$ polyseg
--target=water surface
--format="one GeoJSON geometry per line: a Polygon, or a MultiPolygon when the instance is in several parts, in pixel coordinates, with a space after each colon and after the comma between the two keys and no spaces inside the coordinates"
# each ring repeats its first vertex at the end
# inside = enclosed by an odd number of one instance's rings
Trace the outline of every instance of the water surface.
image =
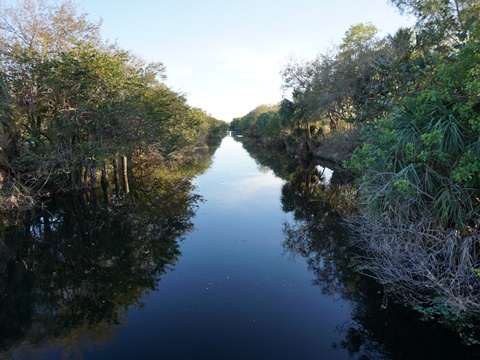
{"type": "Polygon", "coordinates": [[[291,216],[282,211],[280,200],[283,181],[275,176],[270,169],[261,168],[233,138],[227,136],[215,155],[212,167],[196,179],[197,190],[207,201],[199,206],[195,220],[195,230],[187,236],[180,249],[182,254],[173,271],[163,276],[157,291],[150,294],[142,311],[134,310],[128,313],[128,325],[120,330],[115,341],[98,354],[102,358],[114,358],[129,353],[145,358],[160,355],[167,359],[307,359],[329,354],[330,358],[344,358],[345,354],[332,348],[332,344],[342,339],[336,328],[349,320],[349,305],[345,301],[322,295],[320,289],[312,285],[312,275],[303,259],[293,259],[285,254],[283,225],[291,216]]]}
{"type": "Polygon", "coordinates": [[[85,220],[78,213],[82,206],[76,205],[73,211],[49,209],[51,216],[43,215],[17,232],[18,239],[10,240],[12,250],[18,242],[18,255],[0,249],[5,265],[0,271],[11,276],[0,282],[1,306],[0,357],[47,359],[79,358],[88,359],[330,359],[363,358],[390,359],[463,357],[466,352],[455,337],[386,301],[378,287],[352,270],[345,232],[331,214],[332,203],[341,201],[345,188],[333,186],[339,179],[324,167],[314,163],[294,169],[280,158],[271,168],[259,163],[233,137],[226,137],[215,154],[210,168],[194,180],[194,191],[186,184],[165,184],[142,191],[132,208],[117,204],[110,211],[89,213],[85,220]],[[200,194],[205,201],[194,204],[198,198],[192,194],[200,194]],[[160,197],[157,189],[168,189],[160,197]]]}

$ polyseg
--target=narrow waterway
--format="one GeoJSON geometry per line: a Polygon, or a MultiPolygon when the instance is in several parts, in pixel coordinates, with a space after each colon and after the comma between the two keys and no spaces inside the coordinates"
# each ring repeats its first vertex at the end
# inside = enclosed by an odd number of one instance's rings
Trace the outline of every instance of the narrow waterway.
{"type": "Polygon", "coordinates": [[[82,206],[72,204],[73,210],[53,209],[30,224],[14,233],[18,238],[5,237],[5,244],[19,244],[18,254],[0,249],[5,265],[0,270],[9,276],[0,282],[0,331],[0,358],[25,359],[273,359],[360,359],[467,358],[465,349],[454,336],[386,302],[378,288],[350,269],[350,261],[342,228],[329,217],[329,205],[346,189],[332,190],[329,170],[319,165],[309,166],[287,176],[281,165],[270,168],[260,164],[233,137],[225,137],[215,153],[210,168],[195,178],[193,191],[205,200],[196,204],[189,185],[170,184],[171,189],[158,196],[149,189],[133,208],[119,206],[102,213],[88,211],[84,221],[78,213],[82,206]]]}
{"type": "Polygon", "coordinates": [[[86,358],[117,359],[128,354],[137,358],[194,359],[285,359],[346,358],[344,350],[332,348],[332,344],[342,340],[337,330],[349,319],[349,306],[345,301],[322,295],[320,289],[312,284],[312,275],[307,269],[305,261],[288,256],[282,246],[284,240],[283,225],[291,217],[282,211],[280,202],[281,190],[284,181],[274,176],[271,170],[260,167],[234,138],[226,137],[215,154],[211,168],[196,179],[197,190],[206,200],[199,208],[194,220],[195,230],[188,235],[181,245],[181,256],[173,270],[163,276],[157,290],[144,299],[145,307],[141,311],[133,310],[128,313],[128,325],[119,330],[114,340],[103,348],[85,354],[86,358]]]}

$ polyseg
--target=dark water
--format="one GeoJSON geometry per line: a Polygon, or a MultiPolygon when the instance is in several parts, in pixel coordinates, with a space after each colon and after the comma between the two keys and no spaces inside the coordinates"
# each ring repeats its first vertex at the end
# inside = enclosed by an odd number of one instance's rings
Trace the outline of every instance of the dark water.
{"type": "Polygon", "coordinates": [[[352,271],[345,233],[331,211],[332,202],[341,202],[343,187],[333,188],[331,171],[317,164],[295,169],[281,161],[272,162],[271,169],[254,160],[239,142],[227,136],[215,154],[211,168],[194,180],[197,189],[193,191],[189,184],[166,183],[143,191],[136,204],[128,207],[119,203],[105,214],[86,210],[87,222],[80,219],[79,204],[72,214],[62,208],[49,210],[50,216],[41,216],[19,230],[4,230],[0,290],[0,351],[3,358],[68,359],[404,359],[475,358],[475,348],[462,346],[457,336],[440,327],[418,321],[417,316],[386,301],[376,285],[352,271]],[[200,194],[206,202],[199,202],[194,193],[200,194]]]}

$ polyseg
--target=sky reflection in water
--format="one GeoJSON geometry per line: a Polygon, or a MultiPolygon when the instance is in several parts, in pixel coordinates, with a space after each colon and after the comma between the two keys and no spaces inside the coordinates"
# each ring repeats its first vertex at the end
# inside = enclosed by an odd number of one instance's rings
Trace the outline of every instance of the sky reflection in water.
{"type": "Polygon", "coordinates": [[[285,242],[284,223],[293,221],[292,214],[282,212],[281,198],[284,181],[274,176],[271,170],[257,164],[234,138],[226,137],[217,151],[210,169],[195,180],[197,191],[207,201],[200,203],[194,219],[194,228],[180,244],[180,256],[161,277],[156,290],[147,292],[140,301],[144,306],[132,306],[117,326],[110,325],[104,335],[80,334],[69,341],[68,347],[59,342],[35,352],[35,359],[55,359],[80,357],[84,359],[254,359],[343,359],[348,356],[345,349],[332,347],[333,343],[340,343],[345,335],[341,330],[350,320],[350,305],[342,299],[323,295],[320,287],[312,284],[314,276],[308,269],[304,257],[295,257],[281,245],[285,242]]]}
{"type": "Polygon", "coordinates": [[[292,260],[284,254],[282,224],[291,216],[281,211],[280,196],[284,181],[275,177],[271,171],[259,171],[259,167],[238,142],[227,136],[215,156],[212,168],[195,180],[199,192],[207,201],[199,207],[195,221],[195,229],[181,245],[182,255],[172,272],[163,276],[158,289],[145,300],[146,307],[143,311],[133,310],[128,314],[129,325],[121,330],[114,344],[102,356],[113,356],[138,351],[137,355],[145,357],[157,354],[169,359],[306,359],[322,356],[344,358],[347,354],[341,349],[333,350],[331,344],[343,338],[335,329],[349,319],[349,305],[341,300],[322,296],[319,288],[311,284],[312,278],[303,259],[292,260]]]}
{"type": "Polygon", "coordinates": [[[328,170],[314,164],[284,163],[282,157],[268,159],[252,149],[252,156],[269,165],[288,182],[275,177],[270,169],[256,163],[239,142],[227,136],[216,153],[210,169],[195,179],[196,192],[207,200],[199,204],[189,182],[178,182],[174,179],[157,179],[161,184],[147,182],[138,189],[153,188],[159,192],[140,191],[121,207],[98,212],[87,207],[83,198],[72,197],[68,206],[59,204],[4,234],[9,248],[0,249],[6,278],[0,278],[0,358],[39,359],[302,359],[389,358],[433,358],[437,359],[470,358],[467,354],[476,352],[461,346],[457,337],[431,323],[418,321],[418,314],[401,309],[392,303],[384,310],[385,299],[376,285],[352,271],[344,230],[330,213],[332,203],[343,201],[342,188],[328,170]],[[194,203],[199,205],[197,212],[189,209],[194,203]]]}

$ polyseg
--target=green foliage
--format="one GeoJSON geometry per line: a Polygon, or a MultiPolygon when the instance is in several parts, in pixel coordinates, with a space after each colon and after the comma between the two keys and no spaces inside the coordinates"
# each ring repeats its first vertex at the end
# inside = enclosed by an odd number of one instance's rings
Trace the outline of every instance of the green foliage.
{"type": "Polygon", "coordinates": [[[230,129],[240,131],[248,135],[260,137],[265,137],[266,140],[275,138],[280,132],[280,128],[279,119],[277,113],[278,109],[278,105],[260,105],[241,118],[236,118],[231,122],[230,129]]]}
{"type": "MultiPolygon", "coordinates": [[[[0,110],[3,141],[1,145],[7,156],[0,158],[0,170],[14,177],[21,185],[16,189],[35,190],[46,185],[54,190],[68,191],[88,186],[86,182],[101,164],[110,162],[118,156],[136,157],[137,162],[149,157],[171,161],[192,150],[207,138],[211,128],[225,127],[201,110],[189,107],[184,96],[173,91],[160,82],[166,77],[163,63],[146,64],[129,53],[102,42],[99,36],[99,24],[89,23],[85,14],[79,14],[71,1],[54,2],[22,0],[15,6],[0,5],[0,110]]],[[[97,179],[90,179],[94,186],[97,179]]]]}
{"type": "Polygon", "coordinates": [[[480,80],[478,68],[480,48],[479,37],[479,5],[477,1],[398,0],[392,2],[401,9],[417,16],[417,25],[411,29],[402,29],[389,38],[384,51],[376,57],[374,71],[366,88],[373,100],[363,104],[364,114],[377,114],[374,121],[362,126],[364,145],[356,150],[344,166],[357,175],[357,204],[360,214],[355,224],[370,273],[382,283],[391,285],[395,294],[403,303],[411,305],[428,320],[434,320],[456,329],[467,343],[475,343],[474,319],[478,319],[477,282],[479,261],[477,248],[480,201],[480,144],[478,135],[480,110],[478,98],[480,80]]]}
{"type": "Polygon", "coordinates": [[[435,320],[448,326],[452,326],[457,329],[464,342],[470,345],[477,345],[480,343],[477,337],[476,327],[474,318],[469,313],[460,313],[448,303],[448,299],[442,296],[433,297],[429,304],[418,304],[413,306],[413,309],[417,311],[421,314],[424,321],[431,321],[435,320]]]}
{"type": "Polygon", "coordinates": [[[367,110],[366,103],[375,99],[368,87],[373,78],[371,74],[375,59],[383,50],[385,41],[377,36],[378,30],[371,24],[357,24],[348,30],[339,49],[330,50],[320,54],[313,60],[308,61],[291,58],[282,71],[283,88],[291,96],[282,100],[275,112],[267,114],[270,110],[259,107],[243,117],[232,120],[232,129],[238,129],[248,135],[259,138],[266,142],[281,138],[288,148],[298,153],[314,152],[318,145],[324,141],[325,130],[329,127],[332,132],[338,130],[342,124],[367,122],[378,118],[382,110],[367,110]]]}
{"type": "Polygon", "coordinates": [[[480,4],[475,0],[390,0],[390,2],[396,6],[403,12],[413,14],[417,19],[416,27],[417,33],[417,40],[420,45],[440,53],[447,53],[457,48],[461,48],[464,43],[471,35],[472,26],[478,20],[480,13],[480,4]]]}
{"type": "Polygon", "coordinates": [[[463,183],[467,186],[474,187],[479,187],[480,185],[479,181],[480,177],[480,157],[471,152],[473,151],[469,150],[462,155],[458,161],[456,168],[452,171],[452,176],[455,181],[463,183]]]}
{"type": "Polygon", "coordinates": [[[41,58],[52,57],[61,52],[67,51],[80,42],[96,47],[102,46],[100,34],[100,24],[89,21],[86,13],[80,13],[76,4],[70,0],[55,1],[43,0],[20,0],[0,3],[0,43],[6,56],[12,56],[21,50],[39,54],[41,58]]]}
{"type": "MultiPolygon", "coordinates": [[[[379,181],[377,185],[362,183],[362,186],[369,189],[368,193],[376,193],[375,188],[381,189],[380,193],[390,188],[389,183],[399,184],[396,179],[408,169],[410,174],[410,186],[414,187],[418,195],[409,210],[411,216],[421,216],[427,208],[429,216],[437,219],[439,226],[451,226],[461,228],[476,221],[477,214],[479,185],[478,178],[478,137],[476,130],[478,116],[474,109],[477,95],[470,91],[479,81],[470,77],[477,67],[476,62],[467,62],[466,57],[471,55],[473,48],[478,48],[478,44],[471,36],[463,48],[444,59],[437,57],[435,71],[430,71],[429,88],[423,86],[424,74],[412,79],[421,85],[418,90],[400,98],[388,117],[381,121],[366,134],[367,145],[355,152],[352,158],[346,165],[354,172],[370,172],[369,181],[374,178],[379,181]]],[[[382,198],[385,203],[381,204],[377,202],[378,196],[367,200],[371,208],[388,209],[395,213],[399,205],[395,205],[396,198],[386,193],[382,198]]]]}
{"type": "Polygon", "coordinates": [[[438,221],[439,226],[455,226],[461,228],[471,221],[469,217],[478,205],[473,192],[463,188],[458,181],[462,179],[469,179],[478,167],[469,153],[464,153],[465,144],[464,140],[467,136],[468,130],[457,116],[448,113],[448,109],[440,103],[431,104],[423,101],[424,97],[420,92],[421,102],[407,102],[405,107],[394,114],[393,119],[378,122],[377,126],[366,136],[367,142],[361,149],[357,149],[345,165],[353,172],[370,174],[360,182],[369,209],[381,212],[387,211],[392,216],[400,214],[405,210],[403,219],[406,221],[426,215],[425,210],[431,211],[430,216],[434,216],[438,221]],[[401,201],[396,194],[400,191],[409,198],[401,201]],[[410,205],[407,211],[404,206],[405,202],[410,205]],[[373,198],[368,194],[377,194],[373,198]]]}

